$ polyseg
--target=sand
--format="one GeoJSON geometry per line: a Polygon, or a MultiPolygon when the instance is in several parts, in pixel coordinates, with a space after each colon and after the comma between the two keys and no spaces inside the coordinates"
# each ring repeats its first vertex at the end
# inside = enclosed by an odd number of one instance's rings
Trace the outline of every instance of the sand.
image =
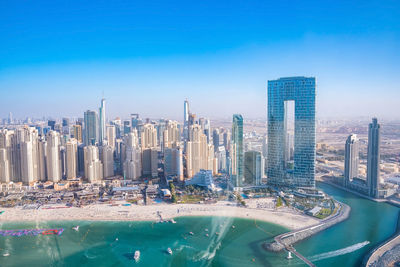
{"type": "MultiPolygon", "coordinates": [[[[0,222],[13,222],[62,221],[66,220],[103,221],[159,221],[161,215],[162,219],[166,220],[182,216],[223,216],[244,218],[260,220],[279,225],[292,230],[316,224],[320,220],[304,215],[286,207],[275,209],[268,199],[262,200],[253,200],[246,200],[248,207],[235,207],[232,202],[222,201],[215,204],[169,204],[165,203],[143,206],[139,205],[123,206],[112,206],[109,204],[94,204],[78,208],[78,207],[51,209],[45,209],[45,207],[65,207],[62,205],[51,205],[43,206],[38,209],[23,209],[22,207],[8,208],[2,208],[5,212],[0,217],[0,222]]],[[[121,201],[116,204],[123,204],[127,202],[121,201]]]]}

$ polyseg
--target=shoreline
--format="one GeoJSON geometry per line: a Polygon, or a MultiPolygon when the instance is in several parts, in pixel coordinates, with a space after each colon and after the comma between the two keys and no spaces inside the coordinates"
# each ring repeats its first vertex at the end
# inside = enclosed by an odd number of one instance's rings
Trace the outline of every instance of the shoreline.
{"type": "Polygon", "coordinates": [[[290,230],[298,229],[312,225],[319,221],[318,219],[302,214],[286,208],[276,210],[270,209],[260,209],[234,206],[229,202],[222,201],[215,204],[159,204],[143,206],[131,205],[133,206],[112,206],[108,204],[94,204],[79,208],[75,207],[56,209],[47,209],[43,208],[35,209],[23,209],[22,207],[10,208],[3,208],[4,212],[0,217],[0,222],[15,222],[62,221],[102,221],[106,222],[119,221],[150,221],[170,220],[174,218],[193,216],[211,216],[245,218],[259,220],[281,226],[290,230]]]}

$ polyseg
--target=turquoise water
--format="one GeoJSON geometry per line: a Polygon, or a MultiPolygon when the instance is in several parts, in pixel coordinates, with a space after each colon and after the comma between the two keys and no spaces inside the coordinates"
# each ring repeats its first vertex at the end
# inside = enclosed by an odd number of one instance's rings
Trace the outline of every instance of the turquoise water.
{"type": "MultiPolygon", "coordinates": [[[[177,223],[127,222],[54,222],[1,224],[1,229],[56,228],[64,227],[65,230],[61,236],[48,236],[0,237],[0,266],[169,266],[303,266],[302,262],[296,259],[288,261],[285,253],[274,254],[264,251],[261,246],[262,242],[286,231],[283,227],[259,221],[221,217],[186,217],[176,219],[177,223]],[[141,260],[136,264],[132,259],[135,250],[141,250],[141,260]],[[71,229],[74,225],[80,225],[79,233],[71,229]],[[169,246],[173,251],[173,255],[167,255],[166,250],[169,246]],[[6,252],[10,253],[8,257],[1,256],[6,252]],[[194,232],[194,236],[188,235],[190,231],[194,232]]],[[[319,266],[358,266],[364,254],[375,245],[388,237],[394,232],[398,209],[386,204],[371,202],[327,185],[318,185],[339,200],[352,206],[352,213],[348,220],[308,239],[295,246],[302,254],[310,258],[319,266]]]]}

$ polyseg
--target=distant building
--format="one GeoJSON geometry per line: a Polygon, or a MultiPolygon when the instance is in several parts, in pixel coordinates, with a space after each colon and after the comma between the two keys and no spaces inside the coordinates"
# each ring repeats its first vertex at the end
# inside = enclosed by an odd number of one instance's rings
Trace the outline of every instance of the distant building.
{"type": "Polygon", "coordinates": [[[107,125],[106,128],[106,137],[108,145],[114,150],[115,150],[116,134],[116,126],[114,125],[107,125]]]}
{"type": "Polygon", "coordinates": [[[372,197],[377,198],[378,194],[380,174],[380,126],[376,118],[373,118],[372,123],[369,124],[368,137],[368,148],[367,171],[367,183],[369,190],[369,195],[372,197]]]}
{"type": "Polygon", "coordinates": [[[157,131],[153,124],[148,123],[143,126],[141,134],[141,146],[142,150],[148,148],[156,148],[157,146],[157,131]]]}
{"type": "Polygon", "coordinates": [[[101,145],[103,145],[106,138],[106,113],[105,100],[103,97],[101,100],[101,104],[99,110],[99,141],[101,145]]]}
{"type": "Polygon", "coordinates": [[[73,138],[74,138],[80,143],[84,142],[83,141],[82,134],[82,126],[78,124],[72,126],[73,130],[72,132],[73,138]]]}

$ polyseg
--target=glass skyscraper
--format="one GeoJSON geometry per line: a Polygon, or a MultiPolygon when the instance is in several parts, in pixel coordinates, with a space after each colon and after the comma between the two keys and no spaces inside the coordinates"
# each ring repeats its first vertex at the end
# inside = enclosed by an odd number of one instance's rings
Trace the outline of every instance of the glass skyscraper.
{"type": "Polygon", "coordinates": [[[379,197],[378,192],[379,187],[380,165],[380,126],[376,118],[372,118],[372,123],[369,124],[368,137],[368,146],[367,169],[367,183],[369,191],[369,195],[372,197],[377,198],[379,197]]]}
{"type": "Polygon", "coordinates": [[[243,185],[244,175],[243,171],[244,169],[244,162],[243,139],[243,119],[242,115],[238,114],[233,114],[232,133],[232,154],[231,156],[232,160],[232,164],[231,169],[232,167],[231,177],[232,183],[234,187],[239,187],[243,185]]]}
{"type": "Polygon", "coordinates": [[[269,183],[288,186],[315,187],[315,146],[316,142],[315,137],[315,89],[316,85],[315,78],[311,77],[290,77],[268,81],[268,147],[268,179],[269,183]],[[289,169],[284,155],[288,144],[286,144],[286,120],[287,114],[286,101],[294,101],[294,167],[289,169]]]}
{"type": "Polygon", "coordinates": [[[84,114],[84,136],[85,144],[86,146],[93,145],[94,145],[99,142],[99,126],[97,113],[94,111],[87,110],[84,114]]]}

